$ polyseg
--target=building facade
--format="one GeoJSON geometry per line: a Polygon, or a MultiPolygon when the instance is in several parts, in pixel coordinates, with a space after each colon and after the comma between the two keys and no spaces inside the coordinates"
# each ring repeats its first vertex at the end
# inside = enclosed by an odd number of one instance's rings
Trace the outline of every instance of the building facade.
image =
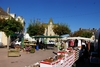
{"type": "MultiPolygon", "coordinates": [[[[58,35],[54,33],[53,28],[54,26],[58,26],[57,25],[56,23],[55,25],[51,17],[49,21],[47,24],[43,24],[45,28],[45,31],[44,36],[58,36],[58,35]]],[[[47,40],[54,40],[55,42],[56,38],[47,38],[47,40]]]]}

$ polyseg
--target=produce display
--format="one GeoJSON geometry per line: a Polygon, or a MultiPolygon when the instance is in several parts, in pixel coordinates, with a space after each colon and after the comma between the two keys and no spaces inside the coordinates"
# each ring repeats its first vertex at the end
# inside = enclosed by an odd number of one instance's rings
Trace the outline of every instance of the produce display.
{"type": "Polygon", "coordinates": [[[70,48],[69,48],[67,52],[66,50],[64,51],[65,50],[57,52],[57,55],[53,57],[48,58],[40,62],[40,67],[70,67],[74,64],[75,60],[75,55],[76,57],[75,53],[76,51],[70,48]]]}
{"type": "Polygon", "coordinates": [[[62,59],[65,55],[56,55],[55,57],[51,57],[43,60],[44,61],[40,61],[42,62],[45,63],[43,62],[47,63],[51,63],[57,61],[58,59],[62,59]]]}
{"type": "Polygon", "coordinates": [[[43,62],[47,62],[51,63],[55,61],[54,58],[50,57],[50,58],[43,60],[43,62]]]}
{"type": "MultiPolygon", "coordinates": [[[[74,63],[78,58],[78,52],[80,51],[76,50],[71,49],[73,48],[68,48],[68,49],[61,51],[57,52],[57,53],[54,57],[50,57],[43,60],[38,63],[40,64],[32,66],[33,67],[72,67],[72,66],[74,63]]],[[[54,53],[55,53],[55,52],[54,51],[54,53]]],[[[31,67],[31,66],[30,65],[30,67],[31,67]]]]}

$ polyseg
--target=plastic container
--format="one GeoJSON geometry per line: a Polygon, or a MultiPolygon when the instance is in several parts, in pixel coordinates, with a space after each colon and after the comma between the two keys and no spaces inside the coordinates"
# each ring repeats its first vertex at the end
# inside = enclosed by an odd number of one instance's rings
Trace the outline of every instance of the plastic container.
{"type": "Polygon", "coordinates": [[[39,46],[37,44],[36,46],[36,50],[39,50],[39,46]]]}

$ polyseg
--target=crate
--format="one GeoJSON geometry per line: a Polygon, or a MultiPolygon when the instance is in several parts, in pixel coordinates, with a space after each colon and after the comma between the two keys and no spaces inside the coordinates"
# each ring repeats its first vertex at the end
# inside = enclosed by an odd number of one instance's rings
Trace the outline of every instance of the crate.
{"type": "Polygon", "coordinates": [[[8,57],[16,57],[20,56],[20,51],[15,49],[9,49],[8,52],[8,57]]]}

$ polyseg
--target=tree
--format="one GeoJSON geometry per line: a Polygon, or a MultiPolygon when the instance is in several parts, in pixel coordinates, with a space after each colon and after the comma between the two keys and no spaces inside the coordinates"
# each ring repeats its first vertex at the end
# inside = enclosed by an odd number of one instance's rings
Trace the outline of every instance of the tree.
{"type": "Polygon", "coordinates": [[[16,32],[20,32],[24,29],[23,28],[22,24],[18,21],[16,21],[16,20],[12,18],[13,19],[6,19],[8,20],[2,19],[0,21],[1,25],[0,26],[1,29],[0,30],[4,32],[6,35],[8,37],[16,32]]]}
{"type": "Polygon", "coordinates": [[[91,31],[87,31],[79,30],[80,31],[75,31],[73,35],[71,36],[78,37],[78,36],[83,37],[90,38],[92,36],[92,32],[91,31]]]}
{"type": "Polygon", "coordinates": [[[84,32],[81,30],[77,31],[76,30],[73,34],[73,38],[74,37],[82,36],[80,35],[84,32]]]}
{"type": "Polygon", "coordinates": [[[0,19],[0,31],[3,31],[5,20],[6,19],[0,19]]]}
{"type": "Polygon", "coordinates": [[[92,32],[83,32],[81,35],[81,37],[84,37],[89,38],[93,35],[92,32]]]}
{"type": "MultiPolygon", "coordinates": [[[[9,36],[11,36],[11,35],[16,33],[14,32],[20,32],[24,29],[23,28],[22,24],[18,21],[17,21],[13,18],[11,18],[6,20],[4,19],[0,19],[0,31],[4,32],[6,35],[8,39],[6,40],[9,42],[9,36]]],[[[9,47],[9,43],[6,45],[9,47]]]]}
{"type": "Polygon", "coordinates": [[[57,24],[57,25],[53,27],[54,33],[58,34],[59,35],[69,34],[71,31],[68,26],[69,25],[63,24],[57,24]]]}
{"type": "Polygon", "coordinates": [[[44,24],[42,24],[38,21],[34,21],[33,23],[32,20],[27,29],[27,34],[28,32],[30,36],[41,35],[43,35],[45,31],[45,27],[42,25],[44,24]]]}
{"type": "Polygon", "coordinates": [[[73,37],[73,32],[70,32],[69,36],[72,37],[73,37]]]}

